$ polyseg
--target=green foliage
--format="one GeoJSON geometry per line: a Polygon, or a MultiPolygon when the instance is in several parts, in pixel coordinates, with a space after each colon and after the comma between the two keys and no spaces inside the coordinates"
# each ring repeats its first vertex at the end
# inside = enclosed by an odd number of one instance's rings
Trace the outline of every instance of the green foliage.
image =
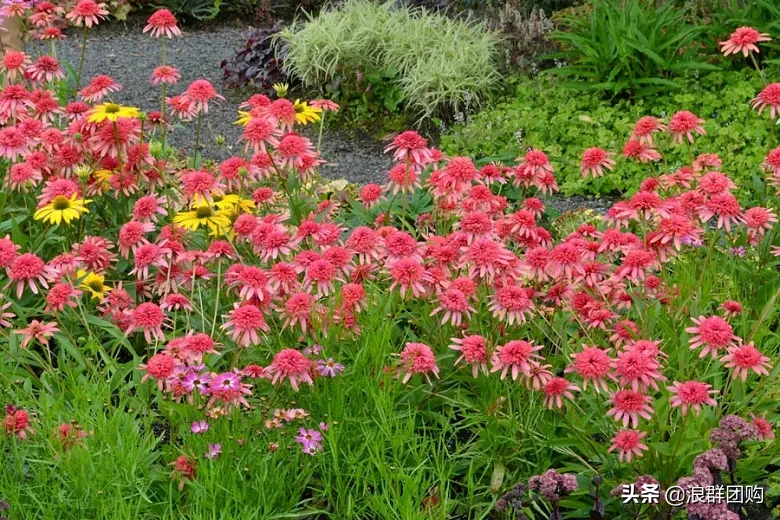
{"type": "Polygon", "coordinates": [[[185,19],[195,19],[201,21],[213,20],[220,12],[222,0],[155,0],[152,4],[154,8],[165,8],[170,10],[178,17],[185,19]]]}
{"type": "Polygon", "coordinates": [[[285,71],[301,78],[304,84],[349,98],[361,97],[368,85],[374,90],[365,103],[383,106],[390,113],[402,107],[423,118],[452,111],[469,102],[479,104],[496,84],[498,77],[495,67],[497,36],[481,24],[458,21],[417,8],[394,8],[391,3],[382,4],[368,0],[349,0],[341,6],[324,11],[316,18],[308,15],[306,23],[300,21],[278,35],[287,46],[285,71]]]}
{"type": "MultiPolygon", "coordinates": [[[[745,26],[750,26],[763,33],[780,34],[780,4],[774,0],[706,0],[700,3],[699,10],[700,22],[704,29],[705,33],[704,43],[709,44],[711,54],[719,54],[720,48],[718,42],[726,39],[735,29],[745,26]]],[[[761,42],[761,51],[757,58],[762,59],[772,59],[777,60],[780,56],[780,45],[775,38],[774,42],[761,42]]],[[[727,58],[721,61],[730,65],[752,66],[751,60],[727,58]]]]}
{"type": "Polygon", "coordinates": [[[562,45],[557,56],[566,60],[569,64],[548,73],[585,82],[574,82],[565,84],[572,88],[605,92],[613,96],[624,94],[635,96],[647,96],[663,90],[679,89],[681,84],[674,80],[690,70],[715,70],[715,66],[704,62],[698,54],[697,40],[704,28],[686,24],[686,10],[677,8],[671,1],[657,5],[646,0],[596,0],[590,18],[570,16],[563,20],[570,29],[554,33],[551,37],[562,45]]]}
{"type": "Polygon", "coordinates": [[[605,101],[593,93],[574,92],[553,81],[518,79],[514,99],[477,114],[468,124],[457,126],[447,135],[442,136],[442,147],[447,154],[476,156],[483,159],[510,162],[523,153],[527,147],[539,148],[547,153],[556,169],[556,175],[563,193],[568,195],[625,193],[636,189],[641,181],[657,169],[672,171],[689,162],[688,149],[683,146],[666,146],[660,149],[667,159],[657,165],[645,165],[624,159],[620,155],[636,121],[646,115],[667,118],[679,110],[689,110],[706,120],[705,128],[707,135],[697,137],[696,146],[697,153],[718,153],[723,160],[724,170],[746,190],[753,186],[752,177],[767,152],[769,119],[757,117],[748,102],[763,88],[756,72],[747,69],[739,72],[721,72],[708,74],[698,80],[691,78],[685,80],[683,89],[676,93],[634,101],[605,101]],[[599,179],[582,179],[578,162],[584,150],[592,145],[616,152],[619,166],[599,179]]]}

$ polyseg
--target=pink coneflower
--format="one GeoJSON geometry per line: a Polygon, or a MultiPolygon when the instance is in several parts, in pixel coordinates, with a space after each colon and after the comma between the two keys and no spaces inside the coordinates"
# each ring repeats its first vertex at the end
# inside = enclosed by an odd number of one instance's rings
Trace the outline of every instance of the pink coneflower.
{"type": "Polygon", "coordinates": [[[723,311],[726,317],[736,317],[742,313],[742,306],[739,302],[732,300],[727,300],[721,304],[719,308],[723,311]]]}
{"type": "Polygon", "coordinates": [[[44,345],[48,345],[48,338],[52,336],[56,332],[60,331],[56,322],[44,323],[37,320],[31,320],[26,328],[16,330],[12,331],[16,334],[23,336],[20,346],[22,348],[26,348],[31,341],[37,340],[44,345]]]}
{"type": "Polygon", "coordinates": [[[98,24],[100,20],[104,19],[109,15],[109,11],[105,9],[106,3],[98,3],[93,0],[79,0],[75,7],[71,11],[67,13],[65,17],[69,20],[76,26],[82,26],[91,27],[98,24]]]}
{"type": "Polygon", "coordinates": [[[135,202],[133,210],[133,217],[140,222],[151,222],[156,223],[160,215],[167,216],[167,212],[164,208],[167,202],[164,196],[156,197],[153,195],[147,195],[141,197],[135,202]]]}
{"type": "Polygon", "coordinates": [[[164,35],[171,40],[175,36],[180,36],[181,32],[177,25],[177,18],[167,9],[159,9],[153,13],[148,20],[148,24],[143,28],[143,33],[149,32],[153,37],[158,38],[164,35]]]}
{"type": "Polygon", "coordinates": [[[61,29],[57,27],[45,27],[41,33],[39,33],[39,38],[43,40],[48,40],[52,41],[57,40],[61,40],[65,38],[65,36],[61,29]]]}
{"type": "Polygon", "coordinates": [[[276,151],[279,156],[278,168],[293,167],[299,169],[299,174],[303,174],[302,171],[308,158],[312,158],[316,156],[312,143],[309,139],[301,136],[293,132],[289,132],[280,139],[276,147],[276,151]]]}
{"type": "Polygon", "coordinates": [[[638,140],[631,139],[624,145],[623,152],[624,157],[638,160],[643,163],[661,160],[661,156],[659,152],[653,148],[652,144],[644,144],[638,140]]]}
{"type": "Polygon", "coordinates": [[[592,382],[597,392],[601,389],[608,392],[606,378],[615,379],[611,372],[615,365],[615,360],[609,357],[609,350],[603,350],[595,346],[591,346],[583,345],[582,351],[577,353],[572,354],[572,366],[565,369],[565,373],[574,372],[583,378],[583,390],[587,390],[588,383],[592,382]]]}
{"type": "Polygon", "coordinates": [[[425,164],[431,160],[430,152],[427,146],[427,141],[415,131],[404,131],[396,136],[390,145],[385,148],[385,153],[395,150],[394,155],[394,159],[398,162],[406,162],[407,160],[413,164],[418,165],[425,164]]]}
{"type": "Polygon", "coordinates": [[[742,52],[743,56],[747,57],[752,52],[758,53],[759,49],[756,44],[760,42],[766,42],[771,41],[769,34],[761,33],[754,28],[745,26],[739,28],[732,33],[727,41],[718,42],[725,56],[742,52]]]}
{"type": "Polygon", "coordinates": [[[449,323],[456,327],[462,325],[464,313],[467,319],[471,319],[471,312],[476,312],[476,309],[470,304],[469,299],[464,293],[456,288],[451,287],[438,294],[437,299],[438,306],[431,312],[431,317],[441,312],[443,313],[441,321],[442,325],[449,323]]]}
{"type": "Polygon", "coordinates": [[[464,259],[464,264],[469,266],[469,277],[476,277],[490,281],[503,270],[507,268],[518,258],[502,244],[490,238],[477,238],[473,243],[466,248],[464,259]]]}
{"type": "Polygon", "coordinates": [[[46,300],[47,304],[45,310],[48,313],[55,314],[64,311],[66,307],[77,308],[77,302],[73,299],[77,299],[83,292],[69,284],[64,282],[60,282],[52,286],[46,295],[46,300]]]}
{"type": "Polygon", "coordinates": [[[773,424],[764,417],[753,416],[751,423],[758,431],[757,438],[762,441],[768,441],[774,439],[775,435],[773,431],[773,424]]]}
{"type": "Polygon", "coordinates": [[[775,119],[778,113],[780,113],[780,83],[775,82],[768,85],[751,101],[752,107],[757,110],[759,115],[768,107],[770,116],[771,119],[775,119]]]}
{"type": "Polygon", "coordinates": [[[13,262],[16,258],[20,249],[20,246],[14,243],[8,234],[4,238],[0,238],[0,268],[6,269],[10,268],[13,262]]]}
{"type": "Polygon", "coordinates": [[[432,350],[428,345],[421,343],[411,343],[406,343],[401,353],[400,369],[404,376],[402,381],[405,385],[414,374],[423,374],[430,385],[431,382],[429,376],[431,373],[438,378],[439,369],[436,363],[436,357],[432,350]]]}
{"type": "Polygon", "coordinates": [[[748,230],[749,235],[759,237],[764,235],[766,231],[771,231],[773,227],[778,221],[777,215],[769,209],[762,207],[754,207],[745,211],[742,218],[748,230]]]}
{"type": "Polygon", "coordinates": [[[421,262],[412,258],[403,258],[393,262],[390,268],[390,274],[393,280],[389,290],[399,287],[402,296],[406,296],[406,292],[411,292],[413,296],[419,298],[425,293],[425,287],[424,282],[428,281],[430,277],[421,263],[421,262]]]}
{"type": "Polygon", "coordinates": [[[522,158],[518,158],[517,175],[515,179],[532,177],[541,178],[547,173],[553,173],[553,168],[546,154],[540,150],[532,149],[527,152],[522,158]]]}
{"type": "Polygon", "coordinates": [[[12,126],[8,126],[0,130],[0,157],[4,157],[12,161],[16,160],[28,152],[29,139],[23,134],[19,128],[12,126]]]}
{"type": "Polygon", "coordinates": [[[304,335],[309,328],[311,323],[311,316],[315,306],[316,300],[312,295],[304,291],[299,291],[291,295],[285,302],[283,308],[279,311],[285,320],[282,328],[292,327],[299,325],[304,335]]]}
{"type": "Polygon", "coordinates": [[[24,253],[14,258],[7,270],[9,281],[6,288],[15,284],[17,298],[21,298],[26,285],[34,294],[38,294],[38,283],[44,288],[48,289],[48,283],[52,278],[54,273],[37,255],[30,253],[24,253]]]}
{"type": "Polygon", "coordinates": [[[145,371],[144,375],[141,380],[142,383],[150,379],[156,380],[159,389],[163,390],[166,380],[172,376],[177,365],[176,359],[172,356],[163,352],[156,354],[149,358],[147,362],[138,366],[138,369],[145,371]]]}
{"type": "Polygon", "coordinates": [[[7,183],[12,189],[27,192],[28,188],[31,187],[37,186],[42,179],[41,172],[33,168],[28,164],[23,162],[14,164],[10,167],[7,183]]]}
{"type": "Polygon", "coordinates": [[[113,92],[117,92],[122,90],[122,86],[109,76],[104,74],[101,74],[94,77],[89,84],[80,91],[79,94],[87,103],[99,103],[104,97],[113,92]]]}
{"type": "Polygon", "coordinates": [[[275,355],[273,361],[265,370],[267,374],[271,376],[271,381],[273,385],[284,381],[285,379],[289,380],[291,386],[296,393],[299,389],[298,383],[303,382],[313,386],[312,371],[313,367],[312,362],[297,350],[288,348],[282,350],[275,355]]]}
{"type": "Polygon", "coordinates": [[[632,390],[637,391],[645,391],[649,388],[658,389],[657,382],[667,380],[659,371],[660,365],[655,359],[647,353],[630,346],[627,350],[618,353],[615,369],[616,375],[620,378],[618,383],[622,386],[631,386],[632,390]]]}
{"type": "Polygon", "coordinates": [[[197,113],[194,102],[182,94],[171,97],[166,97],[166,103],[172,116],[176,117],[184,121],[191,121],[197,113]]]}
{"type": "Polygon", "coordinates": [[[327,111],[338,112],[340,108],[338,104],[337,104],[331,100],[323,99],[315,99],[310,102],[310,106],[317,108],[323,111],[327,111]]]}
{"type": "Polygon", "coordinates": [[[704,358],[707,354],[711,354],[713,358],[717,358],[719,351],[735,345],[738,338],[733,332],[731,325],[724,318],[717,316],[711,316],[709,317],[701,316],[698,318],[693,318],[692,320],[696,326],[684,329],[691,334],[695,334],[689,339],[690,349],[703,348],[699,356],[704,358]]]}
{"type": "Polygon", "coordinates": [[[716,225],[718,229],[724,228],[730,232],[732,224],[740,223],[743,219],[742,214],[742,209],[737,199],[730,192],[724,192],[709,198],[699,210],[698,214],[701,219],[706,222],[714,216],[718,217],[716,225]]]}
{"type": "Polygon", "coordinates": [[[500,379],[504,379],[511,369],[511,378],[515,381],[520,374],[530,378],[533,364],[538,364],[543,358],[536,352],[542,349],[543,347],[524,340],[513,340],[501,346],[497,346],[495,351],[492,355],[491,360],[492,367],[490,371],[493,372],[501,371],[500,379]]]}
{"type": "Polygon", "coordinates": [[[652,398],[642,393],[633,390],[625,389],[616,392],[611,396],[608,402],[612,405],[611,409],[607,411],[606,416],[613,417],[617,421],[622,421],[624,427],[628,427],[630,423],[636,428],[640,417],[650,420],[653,412],[652,403],[652,398]]]}
{"type": "Polygon", "coordinates": [[[477,379],[480,369],[486,376],[488,372],[487,362],[488,360],[486,339],[479,335],[467,335],[462,338],[452,338],[452,344],[448,347],[453,350],[459,351],[461,355],[457,358],[454,364],[457,365],[462,361],[472,365],[472,376],[477,379]]]}
{"type": "Polygon", "coordinates": [[[250,303],[245,303],[241,305],[237,303],[231,313],[227,316],[228,320],[222,326],[222,330],[231,331],[231,338],[240,346],[249,347],[249,346],[260,342],[258,331],[262,331],[266,332],[270,330],[266,322],[262,312],[258,307],[250,303]]]}
{"type": "Polygon", "coordinates": [[[28,412],[24,410],[18,409],[9,406],[4,421],[4,429],[5,435],[11,435],[17,437],[18,439],[25,440],[27,436],[35,433],[34,429],[31,426],[28,412]]]}
{"type": "Polygon", "coordinates": [[[695,226],[693,222],[686,216],[673,214],[661,220],[658,227],[658,233],[651,238],[650,242],[664,245],[670,243],[674,244],[675,248],[679,251],[685,242],[700,241],[703,230],[695,226]]]}
{"type": "Polygon", "coordinates": [[[217,98],[222,100],[226,99],[217,93],[212,84],[207,79],[198,79],[191,83],[183,95],[190,101],[193,103],[193,110],[197,113],[208,113],[208,102],[213,99],[217,98]]]}
{"type": "Polygon", "coordinates": [[[516,322],[519,324],[525,323],[528,315],[532,315],[535,308],[533,301],[529,298],[527,290],[519,286],[513,285],[508,285],[497,289],[491,297],[489,308],[495,318],[507,322],[507,324],[512,325],[516,322]]]}
{"type": "Polygon", "coordinates": [[[641,457],[643,452],[649,449],[647,445],[641,441],[646,436],[646,432],[642,432],[635,430],[620,430],[612,440],[612,444],[607,452],[612,452],[617,449],[618,451],[618,459],[622,462],[625,458],[626,462],[631,462],[632,456],[641,457]]]}
{"type": "Polygon", "coordinates": [[[371,183],[373,184],[368,184],[362,187],[360,191],[360,199],[364,206],[369,209],[377,205],[382,194],[382,189],[379,185],[371,183]]]}
{"type": "MultiPolygon", "coordinates": [[[[133,219],[120,227],[117,243],[119,252],[122,257],[128,258],[130,252],[136,253],[139,247],[146,242],[144,235],[155,230],[155,226],[151,222],[143,223],[134,220],[133,219]]],[[[148,270],[145,277],[148,276],[148,270]]],[[[148,263],[146,267],[148,269],[148,263]]]]}
{"type": "Polygon", "coordinates": [[[44,55],[40,57],[27,69],[26,74],[34,81],[41,83],[46,83],[64,78],[64,74],[57,60],[50,56],[44,55]]]}
{"type": "Polygon", "coordinates": [[[762,163],[762,166],[771,172],[775,178],[774,183],[775,185],[780,186],[780,147],[776,147],[769,152],[762,163]]]}
{"type": "Polygon", "coordinates": [[[409,193],[414,193],[415,189],[418,189],[422,187],[418,177],[418,173],[414,169],[409,167],[404,163],[399,163],[392,167],[388,172],[389,181],[385,188],[386,190],[391,191],[394,196],[400,193],[404,194],[409,193]]]}
{"type": "Polygon", "coordinates": [[[685,137],[691,145],[694,141],[693,133],[697,133],[700,135],[706,135],[706,132],[702,126],[705,121],[689,111],[682,110],[675,113],[670,119],[668,127],[669,132],[673,135],[673,143],[682,143],[685,137]]]}
{"type": "Polygon", "coordinates": [[[542,390],[545,395],[543,403],[548,409],[559,408],[563,408],[563,399],[564,397],[570,400],[574,400],[573,391],[580,391],[579,387],[562,377],[553,377],[543,384],[542,390]]]}
{"type": "Polygon", "coordinates": [[[712,396],[717,394],[718,390],[713,390],[711,385],[695,381],[687,381],[682,383],[675,381],[672,386],[667,388],[672,395],[669,399],[670,405],[674,408],[681,407],[683,415],[687,414],[689,408],[693,409],[696,416],[700,414],[702,405],[717,406],[717,403],[712,396]]]}
{"type": "Polygon", "coordinates": [[[268,144],[275,147],[279,145],[279,138],[282,134],[275,121],[266,117],[252,117],[244,128],[241,139],[246,141],[245,151],[251,149],[255,154],[261,151],[266,153],[268,144]]]}
{"type": "Polygon", "coordinates": [[[724,363],[726,368],[733,368],[733,378],[741,377],[743,382],[747,380],[748,375],[751,370],[760,375],[768,375],[771,368],[770,358],[762,354],[759,350],[755,348],[754,343],[752,342],[746,344],[740,343],[736,346],[728,347],[728,354],[720,358],[720,361],[724,363]]]}
{"type": "Polygon", "coordinates": [[[13,50],[7,50],[4,55],[1,63],[0,64],[0,71],[5,72],[9,81],[11,82],[15,81],[18,76],[23,76],[26,69],[30,63],[30,59],[24,52],[13,50]]]}
{"type": "Polygon", "coordinates": [[[192,311],[193,309],[188,299],[185,295],[177,293],[173,293],[166,296],[161,302],[160,307],[165,311],[177,311],[181,310],[188,311],[192,311]]]}
{"type": "Polygon", "coordinates": [[[665,130],[666,126],[657,118],[650,116],[644,116],[637,121],[633,129],[632,138],[637,140],[642,144],[649,145],[653,145],[653,134],[665,130]]]}
{"type": "Polygon", "coordinates": [[[584,179],[590,174],[594,177],[600,177],[604,175],[604,170],[612,170],[616,162],[611,158],[614,154],[597,147],[585,149],[582,157],[581,164],[581,174],[584,179]]]}
{"type": "Polygon", "coordinates": [[[163,332],[162,327],[165,322],[165,314],[157,304],[149,302],[145,302],[137,306],[132,312],[130,322],[132,327],[128,332],[139,329],[143,331],[145,340],[151,344],[153,338],[157,341],[165,341],[165,337],[163,332]]]}
{"type": "Polygon", "coordinates": [[[239,289],[239,297],[243,300],[250,300],[255,299],[261,302],[269,300],[271,296],[268,277],[265,271],[257,266],[244,266],[231,283],[231,285],[239,289]]]}
{"type": "Polygon", "coordinates": [[[160,84],[173,85],[177,84],[181,77],[180,71],[175,67],[167,65],[161,65],[154,69],[150,77],[150,82],[156,86],[160,84]]]}

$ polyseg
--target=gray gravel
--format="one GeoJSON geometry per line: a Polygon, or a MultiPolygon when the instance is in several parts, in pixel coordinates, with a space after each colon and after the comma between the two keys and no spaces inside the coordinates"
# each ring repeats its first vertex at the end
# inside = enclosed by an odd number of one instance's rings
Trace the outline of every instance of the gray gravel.
{"type": "MultiPolygon", "coordinates": [[[[204,157],[221,160],[241,150],[239,129],[234,123],[239,103],[248,95],[224,90],[220,62],[231,57],[245,42],[249,27],[235,24],[184,26],[182,37],[169,40],[167,48],[167,63],[180,69],[182,78],[179,84],[169,90],[169,95],[179,94],[194,80],[204,78],[210,81],[227,100],[211,104],[203,123],[201,139],[201,152],[204,157]],[[217,147],[216,140],[218,136],[224,137],[225,146],[217,147]]],[[[107,74],[124,86],[123,90],[114,95],[114,101],[127,105],[137,106],[146,111],[159,109],[160,90],[149,82],[150,73],[161,62],[161,45],[159,40],[141,33],[146,19],[135,16],[126,23],[116,22],[101,25],[90,33],[86,53],[82,85],[98,74],[107,74]]],[[[336,179],[344,178],[352,182],[363,184],[371,182],[384,183],[392,159],[382,152],[385,144],[363,134],[326,130],[322,143],[323,156],[328,161],[320,170],[324,176],[336,179]]],[[[583,197],[552,197],[544,202],[561,213],[584,207],[603,213],[611,206],[612,200],[583,197]]],[[[77,70],[81,49],[80,32],[70,32],[66,40],[58,43],[58,59],[77,70]]],[[[171,144],[189,153],[193,151],[195,139],[195,123],[175,128],[169,135],[171,144]]],[[[309,127],[310,137],[316,142],[316,128],[309,127]]]]}
{"type": "MultiPolygon", "coordinates": [[[[169,41],[167,48],[167,63],[178,68],[183,76],[180,83],[169,90],[169,95],[179,94],[194,80],[204,78],[209,80],[227,100],[210,104],[209,112],[203,121],[201,137],[201,153],[206,158],[223,159],[241,150],[239,128],[233,124],[237,115],[238,105],[248,94],[240,96],[223,88],[221,62],[231,57],[245,42],[249,27],[232,25],[215,25],[192,28],[183,27],[183,36],[169,41]],[[218,136],[224,137],[225,146],[220,148],[215,144],[218,136]]],[[[151,85],[148,79],[153,69],[161,63],[161,44],[159,40],[141,33],[145,20],[137,17],[126,23],[116,22],[99,26],[88,39],[82,82],[82,86],[97,74],[108,74],[123,86],[123,90],[114,95],[114,100],[122,104],[136,106],[146,111],[159,110],[160,89],[151,85]]],[[[322,175],[332,178],[345,178],[355,183],[383,182],[385,173],[390,165],[390,158],[383,153],[383,144],[364,135],[327,131],[323,138],[323,155],[329,162],[321,168],[322,175]]],[[[58,44],[58,58],[77,71],[81,49],[81,33],[71,32],[66,40],[58,44]]],[[[195,124],[191,123],[175,129],[169,134],[171,144],[191,154],[195,141],[195,124]]],[[[313,127],[310,132],[317,133],[313,127]]]]}

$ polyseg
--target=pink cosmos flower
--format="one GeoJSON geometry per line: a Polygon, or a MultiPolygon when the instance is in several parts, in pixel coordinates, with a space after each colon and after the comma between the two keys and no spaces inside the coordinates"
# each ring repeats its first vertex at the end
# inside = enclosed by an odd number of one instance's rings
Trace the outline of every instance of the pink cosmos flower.
{"type": "Polygon", "coordinates": [[[581,174],[584,179],[590,174],[594,177],[600,177],[604,175],[604,170],[612,170],[616,162],[611,157],[615,154],[596,147],[585,149],[582,157],[581,164],[581,174]]]}
{"type": "Polygon", "coordinates": [[[282,350],[275,355],[273,361],[264,371],[271,376],[272,385],[288,380],[294,391],[299,391],[298,383],[303,382],[313,386],[312,372],[314,364],[300,352],[294,349],[288,348],[282,350]]]}
{"type": "Polygon", "coordinates": [[[740,342],[737,346],[728,347],[728,354],[720,358],[725,367],[734,369],[732,378],[741,378],[743,382],[747,380],[748,375],[751,370],[760,375],[768,375],[771,368],[770,358],[764,355],[755,347],[753,342],[745,344],[740,342]]]}
{"type": "Polygon", "coordinates": [[[541,389],[545,395],[543,403],[548,409],[553,409],[553,407],[562,408],[564,397],[570,400],[574,400],[573,391],[580,391],[579,387],[562,377],[553,377],[546,381],[541,389]]]}
{"type": "Polygon", "coordinates": [[[670,403],[673,408],[682,407],[682,413],[684,416],[691,407],[697,417],[700,413],[702,405],[717,406],[717,403],[712,396],[717,394],[718,390],[713,390],[711,385],[695,381],[687,381],[682,383],[675,381],[672,386],[667,388],[672,395],[669,400],[670,403]]]}
{"type": "Polygon", "coordinates": [[[769,34],[761,33],[754,28],[745,26],[739,28],[731,34],[728,40],[720,42],[721,50],[726,56],[740,52],[746,57],[752,52],[758,53],[759,49],[756,44],[760,42],[766,42],[771,41],[769,34]]]}
{"type": "Polygon", "coordinates": [[[201,434],[206,433],[209,429],[209,423],[205,420],[198,421],[194,421],[191,426],[190,431],[194,434],[201,434]]]}
{"type": "Polygon", "coordinates": [[[98,24],[100,20],[105,19],[109,14],[105,3],[98,3],[93,0],[79,0],[73,9],[64,16],[76,26],[82,26],[91,27],[98,24]]]}
{"type": "Polygon", "coordinates": [[[164,35],[171,40],[175,36],[180,36],[181,32],[177,25],[177,18],[167,9],[159,9],[150,16],[147,25],[143,28],[143,33],[149,32],[153,37],[158,38],[164,35]]]}
{"type": "Polygon", "coordinates": [[[626,462],[631,462],[632,456],[641,457],[643,451],[647,451],[649,447],[641,441],[648,433],[630,429],[619,431],[612,440],[612,444],[607,452],[612,452],[617,449],[618,451],[618,459],[622,462],[625,458],[626,462]]]}
{"type": "Polygon", "coordinates": [[[402,381],[405,385],[413,375],[418,374],[424,375],[429,384],[431,383],[429,375],[432,374],[438,378],[439,369],[436,363],[436,356],[428,345],[421,343],[406,343],[401,353],[400,369],[404,376],[402,381]]]}
{"type": "Polygon", "coordinates": [[[44,345],[48,345],[48,338],[52,336],[56,332],[60,331],[56,322],[44,323],[37,320],[31,320],[26,328],[16,330],[12,331],[16,334],[23,336],[20,346],[22,349],[26,348],[31,341],[38,341],[44,345]]]}
{"type": "Polygon", "coordinates": [[[472,365],[472,376],[477,379],[480,369],[486,376],[488,373],[487,362],[488,358],[487,351],[487,344],[485,338],[479,335],[466,335],[462,338],[451,338],[452,344],[448,347],[453,350],[459,351],[461,355],[457,358],[454,364],[457,365],[462,361],[472,365]]]}

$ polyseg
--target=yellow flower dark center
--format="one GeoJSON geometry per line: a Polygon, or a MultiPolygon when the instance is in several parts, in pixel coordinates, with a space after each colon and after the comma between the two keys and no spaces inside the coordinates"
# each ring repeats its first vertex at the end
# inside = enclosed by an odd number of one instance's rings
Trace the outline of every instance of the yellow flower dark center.
{"type": "Polygon", "coordinates": [[[200,206],[195,210],[196,216],[199,219],[204,219],[210,217],[214,214],[212,210],[209,206],[200,206]]]}
{"type": "Polygon", "coordinates": [[[58,195],[53,199],[52,204],[53,208],[58,211],[69,209],[71,206],[70,200],[64,196],[58,195]]]}
{"type": "Polygon", "coordinates": [[[99,280],[95,279],[90,281],[87,285],[90,289],[96,292],[101,292],[104,290],[104,286],[102,282],[99,280]]]}
{"type": "Polygon", "coordinates": [[[121,108],[120,105],[112,103],[106,103],[105,106],[105,112],[108,114],[114,114],[119,112],[121,108]]]}

